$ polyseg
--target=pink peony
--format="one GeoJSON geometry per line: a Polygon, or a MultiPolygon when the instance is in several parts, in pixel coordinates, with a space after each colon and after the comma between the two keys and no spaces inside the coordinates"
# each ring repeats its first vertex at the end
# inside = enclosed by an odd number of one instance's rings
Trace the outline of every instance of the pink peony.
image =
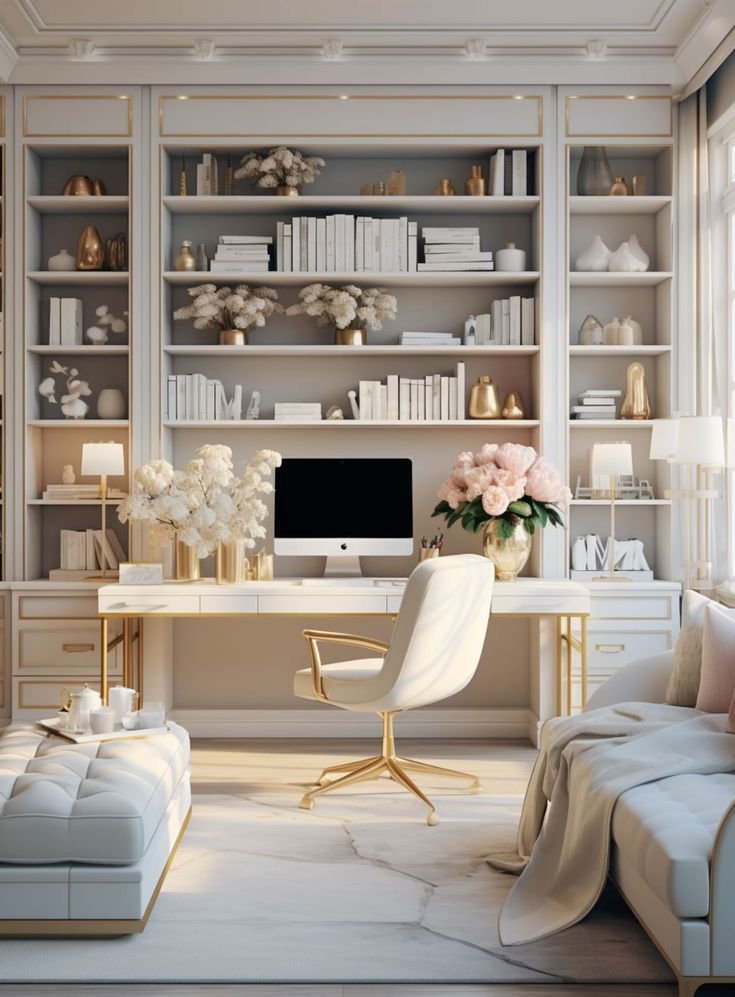
{"type": "Polygon", "coordinates": [[[453,468],[457,468],[465,466],[474,466],[474,454],[470,451],[464,451],[458,455],[453,464],[453,468]]]}
{"type": "Polygon", "coordinates": [[[489,516],[501,516],[507,509],[509,504],[509,500],[505,491],[499,486],[492,485],[482,494],[482,507],[489,516]]]}
{"type": "Polygon", "coordinates": [[[537,459],[538,455],[534,448],[512,443],[505,443],[500,447],[495,455],[495,461],[498,466],[507,470],[520,477],[525,475],[537,459]]]}
{"type": "Polygon", "coordinates": [[[481,466],[472,468],[467,471],[465,477],[465,482],[467,489],[467,499],[470,501],[482,494],[487,488],[494,484],[494,476],[493,472],[497,470],[494,466],[481,466]]]}
{"type": "Polygon", "coordinates": [[[465,500],[466,496],[465,492],[455,486],[450,478],[442,483],[437,493],[438,498],[447,502],[451,507],[456,509],[459,504],[465,500]]]}
{"type": "Polygon", "coordinates": [[[567,493],[571,497],[569,490],[562,485],[561,478],[558,471],[544,458],[539,458],[527,474],[526,491],[535,501],[553,503],[567,500],[567,493]]]}
{"type": "Polygon", "coordinates": [[[493,483],[503,489],[508,497],[509,502],[515,501],[522,498],[526,490],[526,477],[519,476],[508,470],[501,468],[496,468],[493,475],[494,480],[493,483]]]}
{"type": "Polygon", "coordinates": [[[479,452],[474,455],[474,460],[477,466],[488,465],[494,465],[497,452],[500,447],[496,444],[492,444],[486,443],[479,452]]]}

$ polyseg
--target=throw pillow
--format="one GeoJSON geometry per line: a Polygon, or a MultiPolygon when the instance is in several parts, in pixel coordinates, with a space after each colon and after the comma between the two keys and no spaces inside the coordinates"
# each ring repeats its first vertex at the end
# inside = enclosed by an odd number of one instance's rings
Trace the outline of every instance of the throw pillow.
{"type": "Polygon", "coordinates": [[[724,713],[729,711],[735,692],[735,618],[714,605],[705,607],[702,643],[702,660],[700,685],[696,705],[697,709],[712,713],[724,713]]]}
{"type": "Polygon", "coordinates": [[[700,681],[702,636],[705,608],[713,603],[707,598],[692,590],[685,590],[682,602],[682,624],[674,649],[674,663],[666,694],[666,702],[671,705],[690,707],[695,707],[700,681]]]}

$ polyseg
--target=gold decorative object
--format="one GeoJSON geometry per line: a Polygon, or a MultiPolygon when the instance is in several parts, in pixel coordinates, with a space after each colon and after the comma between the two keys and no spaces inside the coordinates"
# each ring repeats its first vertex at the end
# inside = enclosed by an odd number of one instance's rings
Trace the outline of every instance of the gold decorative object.
{"type": "Polygon", "coordinates": [[[273,554],[259,553],[254,556],[253,561],[253,579],[261,581],[269,581],[273,580],[274,574],[274,561],[273,554]]]}
{"type": "Polygon", "coordinates": [[[183,240],[180,245],[179,251],[174,261],[174,269],[177,271],[196,271],[196,261],[194,256],[191,251],[192,244],[190,240],[183,240]]]}
{"type": "Polygon", "coordinates": [[[624,178],[620,177],[615,177],[608,193],[612,196],[625,196],[629,194],[628,186],[624,178]]]}
{"type": "Polygon", "coordinates": [[[174,541],[174,572],[176,580],[183,581],[192,581],[199,580],[200,576],[200,561],[195,547],[187,545],[177,538],[174,541]]]}
{"type": "Polygon", "coordinates": [[[75,263],[77,270],[88,271],[102,270],[104,265],[104,247],[100,236],[95,226],[86,226],[80,235],[75,263]]]}
{"type": "Polygon", "coordinates": [[[279,196],[299,196],[299,191],[297,187],[285,185],[276,187],[275,193],[279,196]]]}
{"type": "Polygon", "coordinates": [[[228,153],[224,173],[224,196],[230,196],[233,194],[234,184],[234,168],[232,167],[229,154],[228,153]]]}
{"type": "Polygon", "coordinates": [[[483,551],[484,555],[492,561],[495,567],[495,576],[497,581],[514,581],[527,562],[530,555],[532,543],[532,537],[526,530],[522,518],[514,517],[518,521],[514,523],[510,537],[505,538],[498,535],[498,519],[489,520],[484,530],[483,551]]]}
{"type": "Polygon", "coordinates": [[[187,196],[187,181],[186,172],[184,168],[182,162],[182,168],[179,173],[179,177],[178,192],[179,196],[187,196]]]}
{"type": "Polygon", "coordinates": [[[526,418],[526,412],[524,403],[520,392],[512,391],[506,397],[501,412],[501,418],[511,420],[520,420],[526,418]]]}
{"type": "Polygon", "coordinates": [[[627,369],[626,380],[626,392],[621,406],[620,415],[622,419],[643,420],[649,419],[651,415],[651,407],[646,382],[645,369],[641,363],[636,361],[630,364],[627,369]]]}
{"type": "Polygon", "coordinates": [[[432,195],[447,196],[455,195],[456,191],[449,178],[444,177],[440,181],[438,185],[432,190],[432,195]]]}
{"type": "Polygon", "coordinates": [[[440,556],[440,548],[434,547],[423,547],[419,549],[419,560],[420,562],[438,557],[440,556]]]}
{"type": "Polygon", "coordinates": [[[243,330],[232,328],[234,329],[220,330],[218,337],[218,341],[219,345],[228,346],[242,346],[247,345],[247,332],[243,330]]]}
{"type": "Polygon", "coordinates": [[[633,194],[637,196],[644,196],[646,193],[646,176],[643,174],[633,176],[631,185],[633,194]]]}
{"type": "Polygon", "coordinates": [[[249,564],[246,554],[245,542],[242,538],[218,543],[215,554],[215,575],[217,584],[230,585],[242,584],[248,580],[249,564]]]}
{"type": "Polygon", "coordinates": [[[372,194],[381,196],[386,194],[385,182],[379,181],[372,184],[372,194]]]}
{"type": "Polygon", "coordinates": [[[472,386],[470,396],[468,412],[471,419],[496,419],[500,417],[501,411],[500,401],[497,387],[488,375],[481,375],[472,386]]]}
{"type": "Polygon", "coordinates": [[[66,180],[62,191],[63,195],[77,195],[88,196],[93,194],[92,182],[89,177],[82,175],[73,175],[66,180]]]}
{"type": "Polygon", "coordinates": [[[482,175],[482,168],[480,164],[472,164],[471,169],[471,175],[465,181],[464,189],[466,195],[475,196],[485,195],[486,191],[486,182],[482,175]]]}
{"type": "Polygon", "coordinates": [[[366,337],[366,330],[361,328],[349,328],[343,329],[335,328],[335,344],[339,345],[358,346],[365,345],[366,337]]]}
{"type": "Polygon", "coordinates": [[[388,195],[398,196],[402,196],[406,194],[406,179],[404,171],[400,170],[390,172],[385,185],[385,190],[388,195]]]}
{"type": "Polygon", "coordinates": [[[114,271],[126,271],[128,268],[127,237],[125,233],[120,233],[107,240],[105,247],[105,264],[108,269],[114,271]]]}
{"type": "Polygon", "coordinates": [[[99,178],[94,178],[92,181],[92,194],[96,196],[107,196],[107,191],[106,186],[103,181],[99,178]]]}

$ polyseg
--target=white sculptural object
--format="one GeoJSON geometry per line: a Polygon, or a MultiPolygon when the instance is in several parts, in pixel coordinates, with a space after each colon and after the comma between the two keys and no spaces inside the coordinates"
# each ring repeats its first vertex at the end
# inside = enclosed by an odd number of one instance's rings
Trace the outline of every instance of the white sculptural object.
{"type": "Polygon", "coordinates": [[[647,265],[632,251],[627,241],[621,244],[610,256],[608,262],[608,269],[612,272],[643,272],[647,269],[647,265]]]}
{"type": "Polygon", "coordinates": [[[640,244],[637,235],[633,234],[627,239],[629,249],[633,254],[644,265],[644,270],[648,270],[650,263],[650,258],[640,244]]]}
{"type": "Polygon", "coordinates": [[[590,244],[574,263],[576,271],[596,272],[608,271],[608,263],[611,256],[611,251],[605,244],[599,235],[596,235],[590,244]]]}

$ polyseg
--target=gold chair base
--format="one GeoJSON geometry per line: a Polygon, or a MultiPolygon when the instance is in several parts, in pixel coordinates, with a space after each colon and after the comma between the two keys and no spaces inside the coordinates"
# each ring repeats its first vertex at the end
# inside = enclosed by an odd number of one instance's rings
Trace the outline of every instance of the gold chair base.
{"type": "Polygon", "coordinates": [[[315,797],[336,789],[379,777],[385,773],[424,803],[429,809],[426,820],[428,825],[435,826],[439,821],[435,806],[410,777],[408,772],[419,772],[467,779],[471,781],[471,791],[479,786],[479,779],[472,774],[397,756],[395,750],[393,731],[393,719],[396,713],[391,712],[380,714],[383,721],[382,753],[365,759],[329,766],[323,770],[317,781],[316,788],[308,791],[300,801],[300,808],[311,810],[314,804],[315,797]],[[330,774],[344,772],[343,776],[333,780],[324,779],[330,774]]]}

